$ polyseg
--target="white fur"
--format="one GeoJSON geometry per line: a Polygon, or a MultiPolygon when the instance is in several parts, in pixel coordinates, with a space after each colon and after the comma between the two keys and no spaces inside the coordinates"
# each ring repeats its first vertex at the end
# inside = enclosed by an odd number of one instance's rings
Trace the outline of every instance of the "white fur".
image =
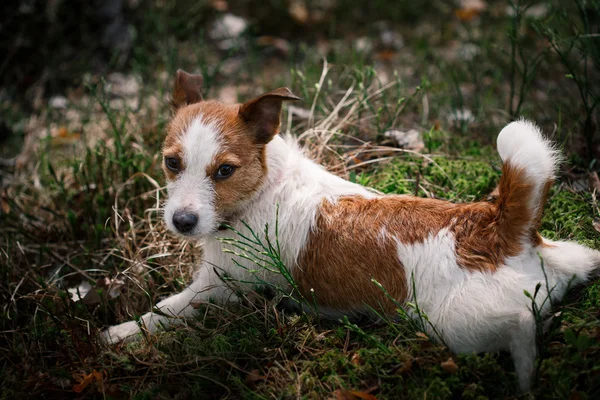
{"type": "MultiPolygon", "coordinates": [[[[445,229],[418,244],[407,244],[397,241],[398,255],[404,266],[409,284],[409,301],[415,303],[427,319],[423,319],[425,328],[432,337],[437,337],[453,351],[461,353],[511,350],[521,389],[528,390],[537,351],[535,345],[535,319],[531,310],[531,299],[525,295],[525,290],[533,296],[537,285],[541,285],[535,300],[543,313],[548,311],[552,302],[547,300],[549,287],[553,300],[561,300],[574,273],[576,280],[583,281],[591,269],[600,264],[600,252],[588,249],[584,252],[578,252],[583,246],[563,246],[553,249],[542,247],[530,247],[518,256],[509,259],[495,272],[472,272],[457,263],[454,236],[445,229]],[[563,257],[563,261],[579,258],[578,268],[570,268],[561,262],[557,263],[557,257],[563,257]],[[545,277],[539,252],[544,257],[545,277]]],[[[413,310],[416,319],[420,320],[413,310]]]]}
{"type": "MultiPolygon", "coordinates": [[[[541,307],[548,294],[540,254],[544,260],[544,266],[553,300],[562,298],[573,275],[576,283],[585,281],[593,273],[598,273],[600,253],[573,243],[545,241],[555,247],[534,248],[524,240],[522,253],[509,259],[494,272],[472,272],[458,264],[455,252],[456,243],[452,233],[443,229],[420,243],[406,244],[397,238],[397,254],[405,268],[410,290],[408,300],[416,303],[431,322],[425,326],[433,336],[437,335],[455,352],[472,352],[508,350],[512,353],[521,388],[527,391],[537,352],[535,344],[535,320],[531,311],[531,300],[525,296],[524,291],[534,294],[537,283],[542,285],[535,302],[541,307]]],[[[318,207],[325,198],[334,202],[341,196],[352,195],[368,198],[377,196],[367,189],[334,176],[304,156],[295,143],[277,136],[267,146],[268,175],[265,183],[239,218],[260,234],[268,223],[273,238],[277,214],[282,258],[289,269],[296,268],[297,259],[315,222],[318,207]]],[[[266,280],[274,284],[286,285],[281,275],[265,272],[249,261],[237,258],[245,268],[237,267],[226,250],[236,250],[218,240],[217,236],[234,237],[233,233],[228,231],[204,236],[204,259],[191,285],[186,290],[159,303],[156,307],[173,319],[150,312],[142,317],[141,324],[152,333],[162,324],[179,323],[194,312],[193,303],[214,300],[220,303],[236,299],[231,288],[218,277],[225,273],[235,280],[255,282],[266,280]]],[[[185,140],[186,174],[169,186],[170,198],[165,211],[165,217],[171,229],[169,218],[179,206],[210,216],[213,198],[212,189],[206,180],[204,169],[219,149],[218,127],[204,125],[197,120],[187,132],[185,140]]],[[[498,139],[499,152],[505,161],[524,168],[528,177],[535,180],[538,192],[554,174],[558,158],[556,152],[531,122],[519,121],[504,127],[498,139]]],[[[102,337],[110,343],[130,338],[141,331],[137,323],[129,322],[109,328],[102,337]]],[[[237,231],[249,234],[240,221],[233,225],[237,231]]],[[[323,310],[329,314],[354,310],[323,310]]],[[[382,240],[390,233],[384,229],[379,233],[382,240]]],[[[542,311],[546,313],[551,304],[546,300],[542,311]]],[[[202,228],[197,234],[205,233],[207,228],[202,228]]],[[[243,289],[250,290],[252,285],[245,285],[243,289]]]]}
{"type": "Polygon", "coordinates": [[[214,186],[210,178],[206,176],[206,169],[221,149],[221,144],[219,138],[219,127],[214,123],[205,124],[201,118],[196,118],[183,134],[181,141],[183,146],[183,161],[185,169],[175,182],[170,182],[167,186],[169,197],[164,209],[164,220],[171,231],[177,231],[172,222],[174,212],[183,211],[191,212],[199,216],[198,224],[192,232],[186,235],[199,238],[215,230],[218,224],[217,218],[214,208],[214,186]]]}

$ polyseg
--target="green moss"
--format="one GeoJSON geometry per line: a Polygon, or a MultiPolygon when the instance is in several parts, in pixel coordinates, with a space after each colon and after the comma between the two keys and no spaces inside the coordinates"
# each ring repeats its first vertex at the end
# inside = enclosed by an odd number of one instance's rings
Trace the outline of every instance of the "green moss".
{"type": "Polygon", "coordinates": [[[449,159],[437,156],[430,161],[426,158],[408,157],[401,157],[388,164],[381,166],[369,182],[372,186],[385,193],[409,194],[425,196],[429,193],[439,198],[443,198],[452,201],[473,201],[482,199],[493,190],[499,178],[500,174],[489,161],[461,159],[449,159]],[[420,187],[416,190],[417,182],[420,187]]]}
{"type": "Polygon", "coordinates": [[[541,229],[542,235],[550,239],[563,239],[574,240],[582,244],[595,248],[599,248],[598,238],[598,234],[593,227],[593,210],[591,206],[592,198],[591,193],[575,193],[565,188],[555,186],[551,191],[548,203],[545,208],[541,229]]]}

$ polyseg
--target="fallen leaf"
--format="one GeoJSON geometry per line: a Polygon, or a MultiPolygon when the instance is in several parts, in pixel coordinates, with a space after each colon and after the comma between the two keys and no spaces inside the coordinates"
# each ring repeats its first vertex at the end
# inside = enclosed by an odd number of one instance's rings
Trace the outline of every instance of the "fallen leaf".
{"type": "Polygon", "coordinates": [[[289,43],[285,39],[277,37],[271,36],[261,36],[256,39],[256,44],[267,47],[271,47],[277,50],[281,55],[286,56],[290,53],[290,47],[289,43]]]}
{"type": "Polygon", "coordinates": [[[594,171],[589,174],[589,184],[591,191],[597,191],[595,192],[600,194],[600,180],[596,171],[594,171]]]}
{"type": "Polygon", "coordinates": [[[408,359],[403,363],[395,368],[395,369],[394,373],[400,375],[405,373],[411,370],[413,361],[412,359],[408,359]]]}
{"type": "Polygon", "coordinates": [[[350,361],[351,363],[352,364],[357,366],[361,364],[362,362],[360,355],[358,353],[354,353],[352,356],[350,361]]]}
{"type": "Polygon", "coordinates": [[[2,196],[0,199],[0,209],[2,212],[2,213],[6,214],[10,213],[10,205],[7,199],[2,196]]]}
{"type": "Polygon", "coordinates": [[[74,379],[76,379],[79,383],[73,386],[73,392],[77,393],[81,393],[93,380],[93,374],[89,373],[91,374],[83,375],[78,375],[74,374],[74,379]]]}
{"type": "Polygon", "coordinates": [[[268,379],[264,375],[260,375],[258,370],[251,370],[248,374],[245,379],[245,383],[249,385],[253,385],[260,381],[268,379]]]}
{"type": "Polygon", "coordinates": [[[464,22],[469,22],[475,19],[479,14],[479,12],[473,9],[459,9],[455,11],[455,15],[459,18],[458,19],[464,22]]]}
{"type": "Polygon", "coordinates": [[[79,142],[81,138],[81,134],[76,132],[69,131],[66,127],[61,127],[51,132],[52,136],[51,143],[54,145],[64,145],[73,144],[79,142]]]}
{"type": "Polygon", "coordinates": [[[450,374],[454,374],[458,372],[459,368],[451,357],[446,361],[441,363],[441,365],[442,369],[450,374]]]}
{"type": "Polygon", "coordinates": [[[292,0],[289,5],[288,10],[289,14],[296,22],[302,25],[306,24],[309,19],[309,11],[305,1],[301,0],[292,0]]]}
{"type": "Polygon", "coordinates": [[[459,9],[455,11],[455,15],[463,22],[470,22],[482,13],[487,7],[486,1],[480,0],[462,0],[459,9]]]}
{"type": "Polygon", "coordinates": [[[228,10],[228,2],[225,0],[210,0],[209,3],[211,7],[218,11],[223,12],[228,10]]]}
{"type": "Polygon", "coordinates": [[[481,14],[487,7],[487,3],[482,0],[462,0],[460,3],[460,8],[453,13],[462,21],[465,22],[469,22],[473,20],[481,14]]]}
{"type": "Polygon", "coordinates": [[[73,376],[74,379],[80,383],[74,385],[72,390],[76,393],[80,393],[90,384],[95,381],[97,385],[98,390],[100,393],[104,393],[104,378],[103,374],[95,370],[94,370],[89,374],[78,374],[74,373],[73,376]]]}
{"type": "Polygon", "coordinates": [[[368,393],[356,391],[351,391],[344,389],[339,389],[334,392],[336,400],[355,400],[359,399],[366,400],[377,400],[376,397],[368,393]]]}

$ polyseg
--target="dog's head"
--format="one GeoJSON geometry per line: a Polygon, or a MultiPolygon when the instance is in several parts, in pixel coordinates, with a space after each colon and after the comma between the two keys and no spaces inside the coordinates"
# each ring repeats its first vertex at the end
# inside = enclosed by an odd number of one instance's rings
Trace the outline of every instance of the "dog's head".
{"type": "Polygon", "coordinates": [[[168,127],[163,149],[163,169],[166,175],[169,198],[164,209],[164,218],[169,228],[175,232],[192,237],[199,237],[215,232],[222,224],[227,223],[249,202],[261,187],[267,174],[265,147],[279,131],[282,101],[299,99],[286,88],[280,88],[241,104],[230,105],[215,101],[204,101],[201,94],[203,80],[201,75],[194,75],[178,70],[172,104],[174,112],[168,127]]]}

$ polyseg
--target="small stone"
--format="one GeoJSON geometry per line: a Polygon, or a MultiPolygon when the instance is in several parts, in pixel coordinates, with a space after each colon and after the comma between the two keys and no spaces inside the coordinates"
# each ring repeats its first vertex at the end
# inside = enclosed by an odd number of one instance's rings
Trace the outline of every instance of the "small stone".
{"type": "Polygon", "coordinates": [[[67,108],[68,102],[67,98],[63,96],[57,95],[59,96],[54,96],[50,98],[48,102],[48,106],[51,108],[58,109],[63,109],[67,108]]]}
{"type": "Polygon", "coordinates": [[[393,30],[388,29],[381,32],[380,39],[383,46],[390,49],[397,51],[404,47],[404,38],[400,33],[393,30]]]}
{"type": "Polygon", "coordinates": [[[451,112],[451,113],[448,117],[448,121],[451,122],[462,122],[471,123],[475,121],[475,118],[472,112],[468,109],[458,109],[451,112]]]}
{"type": "Polygon", "coordinates": [[[222,50],[228,50],[233,48],[240,43],[239,42],[240,37],[246,29],[248,25],[247,21],[245,19],[232,14],[228,13],[215,21],[208,34],[211,39],[217,41],[217,47],[222,50]]]}
{"type": "Polygon", "coordinates": [[[138,94],[140,86],[135,76],[116,72],[108,75],[107,77],[107,81],[109,85],[108,89],[111,94],[115,96],[122,97],[136,96],[138,94]]]}
{"type": "Polygon", "coordinates": [[[354,46],[357,51],[364,53],[368,53],[372,51],[374,47],[372,40],[368,37],[365,36],[357,38],[354,42],[354,46]]]}
{"type": "Polygon", "coordinates": [[[388,138],[395,142],[396,146],[403,148],[416,151],[420,151],[424,149],[425,145],[422,137],[419,131],[415,129],[412,129],[406,132],[398,130],[391,130],[384,133],[384,137],[388,138]]]}
{"type": "Polygon", "coordinates": [[[459,58],[466,61],[470,61],[474,59],[474,58],[481,53],[480,47],[475,44],[471,43],[464,43],[457,50],[459,58]]]}

